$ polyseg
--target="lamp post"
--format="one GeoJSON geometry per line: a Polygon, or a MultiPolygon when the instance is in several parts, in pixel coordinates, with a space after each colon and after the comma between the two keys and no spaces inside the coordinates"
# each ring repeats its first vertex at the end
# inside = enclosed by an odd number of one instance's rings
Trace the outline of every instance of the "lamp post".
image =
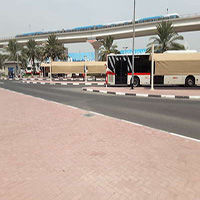
{"type": "Polygon", "coordinates": [[[154,90],[154,43],[153,42],[152,47],[151,60],[152,58],[151,65],[151,90],[154,90]]]}
{"type": "Polygon", "coordinates": [[[132,55],[132,78],[131,89],[134,89],[134,53],[135,47],[134,47],[135,33],[135,0],[134,0],[134,4],[133,2],[134,6],[133,21],[133,40],[132,55]]]}
{"type": "Polygon", "coordinates": [[[53,61],[51,56],[50,59],[50,82],[52,82],[52,61],[53,61]]]}
{"type": "Polygon", "coordinates": [[[17,61],[16,74],[18,76],[19,63],[18,53],[16,54],[17,56],[17,61]]]}

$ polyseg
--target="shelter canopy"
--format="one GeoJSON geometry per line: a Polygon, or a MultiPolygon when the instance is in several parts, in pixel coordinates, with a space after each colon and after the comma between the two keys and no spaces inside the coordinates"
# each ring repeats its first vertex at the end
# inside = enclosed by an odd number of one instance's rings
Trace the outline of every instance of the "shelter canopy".
{"type": "Polygon", "coordinates": [[[194,60],[200,61],[200,53],[161,53],[163,54],[159,53],[156,53],[153,55],[154,61],[161,61],[196,61],[194,60]]]}
{"type": "Polygon", "coordinates": [[[155,62],[155,75],[187,75],[194,74],[192,75],[199,74],[200,74],[200,53],[173,53],[167,54],[163,53],[165,54],[154,54],[153,58],[155,62]]]}
{"type": "MultiPolygon", "coordinates": [[[[86,65],[87,68],[87,73],[106,73],[106,62],[52,62],[52,73],[56,74],[61,73],[84,73],[84,69],[86,65]]],[[[46,67],[50,67],[50,64],[42,65],[40,65],[46,67]]]]}

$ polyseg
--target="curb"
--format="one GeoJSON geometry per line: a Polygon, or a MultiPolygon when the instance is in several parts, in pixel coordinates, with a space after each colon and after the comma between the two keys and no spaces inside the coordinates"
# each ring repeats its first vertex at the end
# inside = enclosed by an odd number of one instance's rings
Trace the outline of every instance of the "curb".
{"type": "Polygon", "coordinates": [[[49,80],[49,79],[35,78],[37,79],[31,78],[2,78],[1,76],[0,80],[8,80],[12,81],[17,80],[15,81],[25,80],[23,81],[28,80],[33,80],[31,81],[36,80],[49,80]]]}
{"type": "Polygon", "coordinates": [[[32,84],[47,85],[66,85],[64,86],[69,85],[79,86],[77,85],[85,86],[91,86],[89,85],[95,86],[100,85],[98,86],[103,86],[106,84],[104,83],[91,83],[87,82],[79,83],[72,83],[68,82],[58,83],[53,82],[49,83],[42,82],[30,81],[20,81],[23,83],[28,84],[32,84]]]}
{"type": "Polygon", "coordinates": [[[157,98],[174,99],[185,99],[190,100],[188,99],[193,100],[200,100],[200,96],[185,96],[169,95],[160,95],[148,94],[132,93],[115,92],[112,92],[103,90],[91,89],[83,88],[83,91],[92,92],[100,93],[109,94],[116,95],[127,96],[142,97],[157,98]]]}
{"type": "MultiPolygon", "coordinates": [[[[49,80],[51,79],[47,78],[2,78],[1,76],[0,80],[6,80],[15,81],[13,80],[20,81],[41,81],[46,80],[44,81],[49,80]]],[[[56,81],[64,81],[62,82],[67,81],[85,81],[82,79],[72,79],[74,78],[62,79],[54,78],[51,80],[56,81]]],[[[97,77],[96,81],[100,81],[105,82],[105,80],[103,79],[98,79],[97,77]]],[[[87,79],[87,81],[93,81],[93,79],[87,79]]]]}

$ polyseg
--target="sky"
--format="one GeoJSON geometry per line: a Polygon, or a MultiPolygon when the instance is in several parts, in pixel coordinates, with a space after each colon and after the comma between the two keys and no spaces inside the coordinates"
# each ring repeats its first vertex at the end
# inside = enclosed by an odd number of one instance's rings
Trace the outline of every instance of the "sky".
{"type": "MultiPolygon", "coordinates": [[[[112,22],[123,21],[129,20],[133,18],[133,0],[59,0],[0,0],[1,4],[0,11],[0,37],[16,36],[15,34],[39,31],[45,31],[66,29],[80,26],[100,24],[112,22]]],[[[136,19],[140,18],[161,15],[167,13],[167,8],[169,13],[178,13],[179,15],[183,15],[199,13],[200,4],[200,0],[136,0],[136,19]]],[[[185,39],[183,43],[188,49],[200,51],[200,31],[195,32],[180,33],[185,39]]],[[[66,44],[70,52],[81,52],[94,51],[91,45],[87,43],[81,43],[77,44],[66,44]]],[[[135,39],[135,48],[140,49],[146,48],[146,46],[149,41],[149,37],[141,37],[135,39]]],[[[115,42],[120,50],[124,47],[132,48],[132,39],[115,40],[115,42]]]]}

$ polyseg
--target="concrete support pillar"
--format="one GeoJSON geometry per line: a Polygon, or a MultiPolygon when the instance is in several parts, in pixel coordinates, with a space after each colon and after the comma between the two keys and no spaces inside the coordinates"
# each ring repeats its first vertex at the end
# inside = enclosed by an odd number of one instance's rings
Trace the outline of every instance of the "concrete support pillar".
{"type": "Polygon", "coordinates": [[[102,43],[101,42],[96,40],[97,39],[92,39],[90,40],[90,39],[86,41],[89,42],[93,47],[95,51],[95,61],[98,61],[98,57],[99,49],[102,45],[102,43]]]}
{"type": "Polygon", "coordinates": [[[99,49],[100,48],[95,48],[95,61],[98,61],[99,49]]]}

